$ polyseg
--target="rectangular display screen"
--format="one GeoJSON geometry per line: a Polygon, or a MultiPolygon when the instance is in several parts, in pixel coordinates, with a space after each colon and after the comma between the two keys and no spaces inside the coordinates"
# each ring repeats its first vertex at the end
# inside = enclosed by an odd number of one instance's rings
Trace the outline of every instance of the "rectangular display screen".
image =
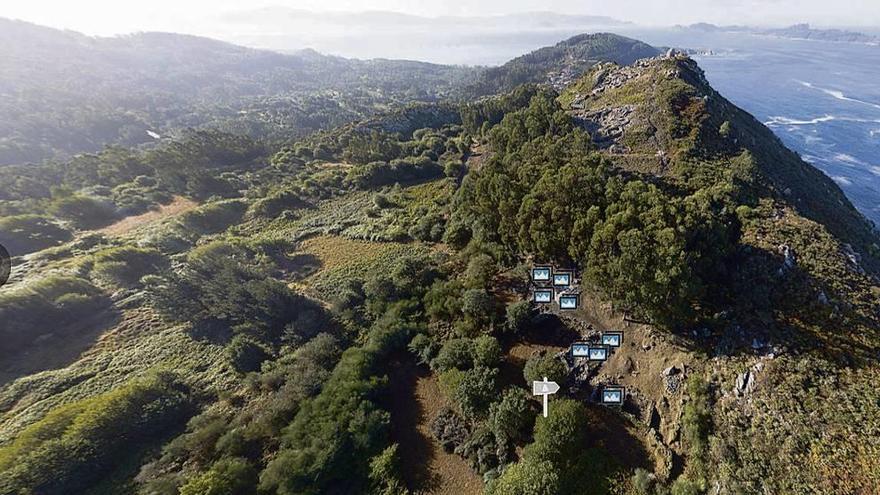
{"type": "Polygon", "coordinates": [[[547,282],[551,280],[551,269],[548,267],[537,267],[532,270],[532,277],[534,281],[543,282],[547,282]]]}
{"type": "Polygon", "coordinates": [[[615,388],[611,389],[607,389],[603,390],[602,395],[602,400],[603,404],[619,405],[623,403],[624,392],[623,389],[615,388]]]}
{"type": "Polygon", "coordinates": [[[563,309],[573,310],[578,308],[578,296],[574,295],[564,295],[560,297],[560,308],[563,309]]]}
{"type": "Polygon", "coordinates": [[[613,347],[619,347],[622,339],[622,335],[618,332],[611,332],[607,333],[602,333],[602,344],[606,346],[613,347]]]}
{"type": "Polygon", "coordinates": [[[553,297],[553,292],[550,290],[538,290],[534,292],[534,302],[543,304],[552,302],[553,297]]]}

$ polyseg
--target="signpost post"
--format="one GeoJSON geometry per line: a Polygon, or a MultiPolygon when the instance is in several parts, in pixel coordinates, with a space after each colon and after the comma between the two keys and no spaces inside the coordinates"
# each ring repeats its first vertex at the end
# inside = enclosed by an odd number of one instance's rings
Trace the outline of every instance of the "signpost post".
{"type": "Polygon", "coordinates": [[[543,396],[543,417],[548,417],[548,396],[557,393],[560,388],[556,382],[549,381],[547,377],[544,377],[543,381],[533,381],[533,395],[539,395],[543,396]]]}

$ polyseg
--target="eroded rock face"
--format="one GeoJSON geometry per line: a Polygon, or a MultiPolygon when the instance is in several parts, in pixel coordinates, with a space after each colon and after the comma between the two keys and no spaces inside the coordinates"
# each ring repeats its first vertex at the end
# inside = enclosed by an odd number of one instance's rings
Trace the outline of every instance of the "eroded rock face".
{"type": "Polygon", "coordinates": [[[778,269],[778,275],[782,276],[790,270],[796,267],[797,265],[796,257],[794,249],[787,245],[783,244],[778,247],[779,252],[783,257],[783,262],[782,266],[778,269]]]}
{"type": "Polygon", "coordinates": [[[673,451],[664,443],[659,431],[650,427],[645,437],[648,448],[654,458],[655,464],[654,473],[660,480],[664,481],[668,480],[672,472],[673,466],[673,451]]]}
{"type": "Polygon", "coordinates": [[[847,259],[849,266],[850,270],[857,273],[864,275],[866,273],[864,269],[861,265],[862,258],[860,253],[856,252],[852,245],[845,243],[842,247],[842,252],[847,259]]]}
{"type": "Polygon", "coordinates": [[[627,153],[628,147],[619,144],[619,140],[624,136],[625,129],[631,124],[631,118],[635,108],[632,104],[618,107],[613,107],[585,113],[578,117],[578,121],[590,134],[595,144],[601,148],[606,148],[615,153],[627,153]]]}
{"type": "Polygon", "coordinates": [[[680,370],[674,366],[670,366],[662,371],[662,376],[667,377],[672,376],[678,374],[680,370]]]}
{"type": "Polygon", "coordinates": [[[757,378],[764,369],[765,365],[764,361],[759,361],[754,366],[738,375],[735,382],[734,395],[738,397],[746,397],[754,391],[757,385],[757,378]]]}

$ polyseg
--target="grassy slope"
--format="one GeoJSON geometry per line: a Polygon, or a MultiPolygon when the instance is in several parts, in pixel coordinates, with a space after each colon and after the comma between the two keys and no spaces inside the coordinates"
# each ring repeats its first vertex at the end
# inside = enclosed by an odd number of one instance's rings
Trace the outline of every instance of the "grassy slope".
{"type": "MultiPolygon", "coordinates": [[[[223,344],[194,339],[184,326],[168,324],[139,302],[132,309],[111,308],[106,326],[94,326],[98,331],[42,342],[52,346],[40,352],[56,354],[59,347],[70,348],[76,338],[78,343],[67,360],[38,363],[36,369],[47,370],[29,374],[30,368],[21,364],[14,377],[0,388],[0,448],[12,441],[22,431],[56,408],[104,393],[134,378],[158,369],[173,369],[200,393],[215,396],[231,392],[242,387],[241,378],[228,366],[223,344]]],[[[219,237],[244,229],[253,239],[302,239],[290,254],[312,256],[318,263],[317,271],[307,273],[295,284],[307,294],[326,303],[332,302],[336,291],[349,279],[367,277],[402,256],[410,254],[429,255],[430,248],[418,242],[381,242],[366,240],[362,237],[379,236],[423,204],[446,198],[452,191],[452,183],[442,180],[404,188],[396,193],[397,206],[372,217],[367,212],[373,205],[370,193],[354,192],[323,202],[292,221],[279,219],[268,223],[246,222],[219,237]]],[[[94,247],[77,241],[33,255],[34,262],[23,268],[22,278],[27,281],[36,280],[50,272],[79,275],[94,252],[110,245],[125,245],[142,239],[171,235],[178,227],[175,217],[144,224],[120,237],[100,240],[94,247]]]]}

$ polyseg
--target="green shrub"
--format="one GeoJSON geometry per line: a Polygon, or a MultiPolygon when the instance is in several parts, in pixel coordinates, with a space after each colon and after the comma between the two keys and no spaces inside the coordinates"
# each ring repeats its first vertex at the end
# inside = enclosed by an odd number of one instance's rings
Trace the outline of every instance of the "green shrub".
{"type": "MultiPolygon", "coordinates": [[[[704,459],[707,454],[708,444],[708,438],[711,426],[711,413],[709,401],[709,390],[708,385],[704,379],[698,375],[694,374],[689,377],[687,383],[687,391],[689,399],[684,405],[682,417],[682,436],[688,452],[688,463],[686,472],[697,486],[703,485],[708,474],[704,459]]],[[[686,490],[686,486],[680,489],[686,490]]],[[[687,490],[680,493],[688,493],[687,490]]]]}
{"type": "Polygon", "coordinates": [[[487,323],[493,320],[495,316],[495,302],[492,296],[484,289],[469,289],[464,291],[461,297],[461,305],[462,311],[465,316],[470,318],[478,324],[487,323]]]}
{"type": "Polygon", "coordinates": [[[650,472],[642,468],[636,468],[632,480],[632,484],[635,491],[638,495],[654,495],[654,489],[655,481],[650,472]]]}
{"type": "Polygon", "coordinates": [[[306,313],[317,309],[317,305],[292,291],[287,285],[271,277],[273,265],[264,258],[258,258],[255,253],[240,242],[224,242],[218,241],[195,248],[188,254],[186,264],[179,270],[162,277],[151,278],[148,288],[157,309],[170,319],[190,321],[196,324],[220,324],[230,328],[242,325],[248,326],[252,336],[263,342],[277,343],[288,323],[303,322],[305,338],[311,338],[325,321],[322,312],[306,313]]]}
{"type": "Polygon", "coordinates": [[[535,403],[526,392],[518,388],[511,387],[505,390],[500,401],[493,403],[490,407],[489,423],[497,439],[504,442],[517,442],[527,437],[527,432],[531,431],[536,417],[536,408],[535,403]]]}
{"type": "Polygon", "coordinates": [[[70,240],[72,236],[69,231],[53,223],[49,217],[29,214],[30,215],[19,215],[0,218],[0,242],[9,252],[13,256],[26,254],[44,249],[70,240]]]}
{"type": "Polygon", "coordinates": [[[497,468],[502,460],[498,458],[500,453],[506,459],[507,450],[500,449],[496,438],[491,429],[487,427],[486,423],[481,422],[476,424],[472,432],[463,443],[456,448],[455,452],[464,458],[478,474],[484,475],[488,472],[497,468]]]}
{"type": "Polygon", "coordinates": [[[167,373],[159,373],[143,378],[138,378],[109,392],[58,407],[20,433],[12,443],[0,448],[0,493],[38,493],[46,495],[81,493],[110,473],[117,466],[141,452],[144,445],[150,445],[172,428],[180,424],[191,411],[189,391],[175,376],[167,373]]]}
{"type": "Polygon", "coordinates": [[[216,462],[209,471],[195,476],[180,488],[180,495],[244,495],[253,493],[257,480],[257,472],[247,459],[239,458],[225,458],[216,462]]]}
{"type": "Polygon", "coordinates": [[[409,493],[401,479],[399,461],[398,446],[395,444],[385,449],[385,450],[370,461],[370,472],[369,477],[372,487],[372,493],[379,495],[405,495],[409,493]]]}
{"type": "Polygon", "coordinates": [[[113,206],[107,202],[86,196],[78,195],[56,197],[49,206],[48,211],[58,217],[67,220],[78,229],[91,229],[103,226],[111,223],[117,218],[113,206]]]}
{"type": "Polygon", "coordinates": [[[228,345],[227,350],[231,365],[238,371],[242,373],[247,373],[259,370],[262,363],[271,357],[264,347],[257,341],[251,337],[239,334],[234,337],[228,345]]]}
{"type": "Polygon", "coordinates": [[[451,400],[454,400],[458,389],[465,376],[464,371],[454,368],[452,368],[439,373],[438,378],[439,387],[446,397],[451,400]]]}
{"type": "Polygon", "coordinates": [[[0,349],[0,357],[7,357],[25,348],[41,336],[47,334],[61,335],[69,330],[71,324],[79,320],[93,317],[95,312],[107,305],[109,301],[98,289],[83,279],[52,275],[29,284],[0,294],[0,319],[3,323],[0,327],[0,339],[4,344],[0,349]]]}
{"type": "Polygon", "coordinates": [[[136,286],[144,275],[157,272],[167,268],[169,262],[159,251],[149,248],[139,248],[127,246],[103,250],[94,255],[91,273],[94,278],[119,286],[127,287],[136,286]]]}
{"type": "Polygon", "coordinates": [[[433,284],[425,295],[425,304],[428,315],[435,321],[451,321],[461,316],[461,305],[460,296],[462,288],[461,283],[455,280],[450,281],[438,281],[433,284]]]}
{"type": "Polygon", "coordinates": [[[702,489],[699,483],[689,480],[686,476],[682,475],[674,481],[670,489],[671,495],[699,495],[704,493],[704,489],[702,489]]]}
{"type": "Polygon", "coordinates": [[[464,248],[468,243],[471,240],[472,234],[471,228],[462,222],[456,221],[458,222],[451,222],[447,224],[443,238],[443,241],[455,249],[460,250],[464,248]]]}
{"type": "Polygon", "coordinates": [[[388,437],[390,414],[376,403],[386,382],[375,377],[391,353],[401,350],[411,338],[416,329],[407,323],[417,311],[404,300],[389,307],[387,313],[377,320],[370,329],[365,345],[347,349],[318,396],[303,402],[299,411],[284,433],[281,448],[262,473],[260,481],[261,490],[282,493],[326,493],[332,485],[342,493],[362,493],[370,482],[371,462],[389,446],[388,437]]]}
{"type": "Polygon", "coordinates": [[[294,210],[308,207],[310,204],[301,199],[298,193],[288,189],[282,189],[258,200],[249,208],[249,215],[267,218],[274,218],[286,210],[294,210]]]}
{"type": "Polygon", "coordinates": [[[346,178],[347,182],[360,189],[369,189],[397,183],[401,184],[439,178],[443,176],[443,167],[431,159],[423,157],[419,158],[396,159],[389,162],[378,161],[359,166],[351,169],[346,178]]]}
{"type": "Polygon", "coordinates": [[[474,366],[495,367],[500,363],[502,356],[502,350],[496,338],[487,335],[483,335],[472,340],[473,358],[474,366]]]}
{"type": "Polygon", "coordinates": [[[453,398],[458,404],[465,415],[472,417],[484,417],[497,394],[496,385],[496,380],[498,372],[496,368],[477,367],[464,372],[456,388],[453,398]]]}
{"type": "Polygon", "coordinates": [[[242,218],[247,208],[247,204],[243,201],[239,200],[227,200],[207,204],[183,214],[179,217],[178,222],[185,230],[201,234],[207,234],[221,232],[233,224],[239,222],[242,218]]]}
{"type": "Polygon", "coordinates": [[[469,287],[481,288],[488,286],[492,278],[497,270],[497,266],[491,256],[484,254],[477,254],[469,259],[464,275],[469,287]]]}
{"type": "Polygon", "coordinates": [[[587,446],[590,438],[586,409],[581,403],[566,398],[554,401],[547,418],[538,418],[534,432],[534,442],[525,448],[521,461],[507,469],[498,480],[490,485],[489,493],[546,493],[547,485],[552,481],[551,493],[564,495],[584,493],[584,486],[597,493],[607,493],[610,489],[608,480],[615,476],[616,465],[600,449],[587,446]],[[539,462],[542,469],[536,469],[539,462]],[[499,487],[506,491],[498,491],[499,487]]]}
{"type": "Polygon", "coordinates": [[[444,175],[447,177],[459,177],[464,170],[466,166],[459,160],[450,160],[444,163],[444,175]]]}
{"type": "Polygon", "coordinates": [[[526,301],[517,301],[507,305],[506,312],[506,329],[515,334],[520,334],[527,330],[528,326],[531,321],[532,315],[532,308],[530,302],[526,301]]]}
{"type": "Polygon", "coordinates": [[[411,353],[416,356],[419,364],[430,364],[436,355],[439,347],[437,343],[427,335],[423,333],[419,333],[413,337],[408,347],[411,353]]]}
{"type": "Polygon", "coordinates": [[[526,382],[530,384],[534,381],[540,381],[547,377],[550,381],[554,381],[561,384],[565,382],[568,372],[566,365],[558,358],[552,355],[546,354],[533,356],[528,359],[524,368],[524,375],[526,382]]]}
{"type": "Polygon", "coordinates": [[[474,364],[473,345],[471,339],[451,339],[446,341],[440,349],[436,357],[430,364],[435,371],[442,372],[452,369],[466,370],[472,368],[474,364]]]}
{"type": "Polygon", "coordinates": [[[490,483],[487,488],[487,495],[553,495],[561,493],[559,475],[550,461],[526,460],[509,466],[498,479],[490,483]]]}

